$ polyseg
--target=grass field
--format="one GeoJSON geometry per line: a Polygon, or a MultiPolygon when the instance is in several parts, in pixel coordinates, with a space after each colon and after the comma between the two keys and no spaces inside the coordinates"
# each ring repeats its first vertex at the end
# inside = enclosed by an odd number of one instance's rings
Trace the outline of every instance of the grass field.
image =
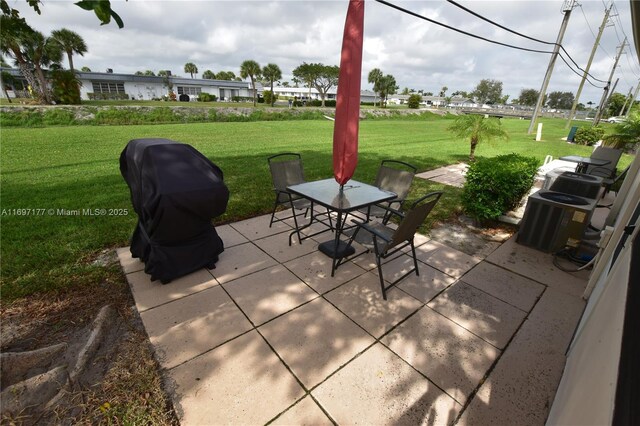
{"type": "MultiPolygon", "coordinates": [[[[219,224],[269,212],[274,198],[266,158],[273,154],[288,151],[300,152],[303,158],[307,180],[332,177],[332,121],[276,121],[270,122],[180,124],[175,125],[54,127],[30,129],[12,128],[2,129],[1,137],[2,267],[2,299],[8,301],[33,293],[98,282],[110,274],[116,273],[92,262],[102,249],[126,245],[137,219],[130,202],[128,188],[119,173],[119,156],[129,139],[155,137],[167,138],[190,144],[207,156],[223,170],[231,196],[226,214],[216,220],[219,224]],[[90,216],[82,214],[82,209],[106,209],[107,215],[90,216]],[[19,209],[42,209],[21,216],[19,209]],[[127,215],[108,215],[108,212],[119,213],[118,209],[128,209],[127,215]],[[80,211],[79,215],[64,214],[80,211]]],[[[420,172],[468,159],[469,141],[455,140],[446,129],[451,120],[405,121],[395,119],[361,122],[358,168],[354,178],[366,182],[373,181],[379,162],[388,157],[415,164],[420,172]]],[[[504,125],[511,135],[509,142],[479,145],[476,155],[480,157],[513,152],[535,157],[542,161],[546,155],[589,154],[592,148],[567,144],[560,139],[567,134],[562,120],[545,120],[543,142],[536,142],[526,132],[528,121],[504,119],[504,125]]],[[[459,190],[416,179],[410,199],[431,190],[444,189],[446,194],[427,226],[435,220],[447,220],[459,211],[459,190]]],[[[629,162],[629,158],[622,158],[621,167],[629,162]]]]}

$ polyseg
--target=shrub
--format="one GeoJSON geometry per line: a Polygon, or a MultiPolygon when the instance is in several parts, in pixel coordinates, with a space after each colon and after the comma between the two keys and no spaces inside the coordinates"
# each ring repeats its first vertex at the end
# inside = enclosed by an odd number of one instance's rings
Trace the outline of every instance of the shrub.
{"type": "Polygon", "coordinates": [[[263,92],[264,102],[267,104],[271,105],[278,97],[278,96],[273,94],[270,90],[264,90],[263,92]]]}
{"type": "Polygon", "coordinates": [[[43,120],[44,124],[49,125],[69,125],[74,124],[75,120],[75,114],[71,111],[64,109],[55,108],[46,110],[43,115],[43,120]]]}
{"type": "Polygon", "coordinates": [[[77,78],[74,72],[65,70],[53,70],[51,74],[52,91],[54,99],[57,104],[62,104],[77,105],[81,103],[80,88],[80,82],[77,78]]]}
{"type": "Polygon", "coordinates": [[[328,107],[336,107],[336,100],[326,100],[325,102],[325,106],[328,107]]]}
{"type": "Polygon", "coordinates": [[[313,107],[320,107],[322,104],[321,100],[319,100],[313,99],[315,100],[310,100],[306,102],[306,106],[313,107]]]}
{"type": "Polygon", "coordinates": [[[201,102],[214,102],[218,99],[217,98],[214,94],[204,93],[206,92],[201,92],[198,96],[198,101],[201,102]]]}
{"type": "Polygon", "coordinates": [[[471,164],[466,176],[466,182],[463,189],[462,200],[463,208],[468,215],[481,222],[490,219],[496,219],[501,215],[517,206],[533,185],[539,164],[535,158],[521,156],[517,154],[508,154],[489,158],[482,158],[471,164]]]}
{"type": "Polygon", "coordinates": [[[604,129],[596,126],[591,127],[582,127],[577,130],[574,139],[574,143],[582,145],[594,145],[598,141],[603,138],[605,131],[604,129]]]}
{"type": "Polygon", "coordinates": [[[408,108],[414,109],[418,109],[420,105],[420,102],[422,99],[421,95],[417,94],[414,94],[410,95],[407,102],[408,104],[408,108]]]}

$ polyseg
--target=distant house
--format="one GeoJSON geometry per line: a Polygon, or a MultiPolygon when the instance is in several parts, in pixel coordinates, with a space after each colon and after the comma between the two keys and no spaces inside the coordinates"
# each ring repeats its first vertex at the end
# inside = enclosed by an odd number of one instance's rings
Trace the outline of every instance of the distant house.
{"type": "Polygon", "coordinates": [[[471,99],[460,97],[452,97],[450,101],[447,105],[448,107],[455,108],[478,108],[480,105],[475,102],[471,99]]]}
{"type": "MultiPolygon", "coordinates": [[[[177,96],[188,95],[191,99],[196,97],[201,93],[208,93],[214,95],[221,100],[231,100],[235,97],[246,98],[251,97],[250,83],[242,81],[210,80],[206,79],[196,79],[173,76],[166,77],[146,76],[108,72],[77,72],[78,79],[81,83],[81,99],[85,100],[94,99],[124,99],[147,100],[159,99],[169,94],[169,89],[167,81],[172,85],[172,90],[177,96]]],[[[2,68],[2,71],[7,71],[15,78],[8,95],[12,97],[23,97],[28,96],[26,81],[18,69],[2,68]]],[[[4,98],[4,92],[0,95],[4,98]]]]}

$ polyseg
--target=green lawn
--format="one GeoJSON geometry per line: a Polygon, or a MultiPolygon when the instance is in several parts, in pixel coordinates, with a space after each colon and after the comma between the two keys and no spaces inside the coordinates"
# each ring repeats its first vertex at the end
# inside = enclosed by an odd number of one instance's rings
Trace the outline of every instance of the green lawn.
{"type": "MultiPolygon", "coordinates": [[[[98,282],[110,272],[92,262],[99,250],[126,245],[137,219],[131,207],[128,189],[119,172],[119,155],[128,141],[135,138],[163,137],[191,144],[223,169],[231,195],[226,215],[217,219],[218,224],[269,212],[273,199],[266,158],[275,153],[294,151],[302,154],[308,181],[332,176],[332,121],[273,121],[267,122],[184,124],[127,126],[79,126],[24,129],[6,127],[0,134],[1,151],[2,265],[2,296],[6,301],[32,293],[98,282]],[[65,216],[57,214],[58,209],[129,209],[128,216],[65,216]],[[12,209],[43,209],[40,215],[16,216],[12,209]],[[56,214],[49,214],[48,209],[54,209],[56,214]]],[[[422,171],[466,160],[469,149],[468,141],[454,140],[446,129],[451,120],[433,119],[425,121],[396,119],[361,121],[359,162],[354,179],[372,182],[381,159],[394,158],[414,164],[422,171]]],[[[533,156],[542,161],[546,155],[589,154],[592,148],[565,144],[560,138],[567,135],[562,120],[546,120],[544,126],[545,142],[536,142],[526,134],[527,120],[505,119],[504,124],[512,136],[509,142],[480,145],[475,154],[480,157],[512,152],[533,156]]],[[[459,190],[417,179],[410,195],[410,199],[431,190],[444,189],[446,193],[428,226],[435,220],[446,220],[459,211],[459,190]]],[[[629,162],[629,158],[622,158],[621,167],[629,162]]]]}

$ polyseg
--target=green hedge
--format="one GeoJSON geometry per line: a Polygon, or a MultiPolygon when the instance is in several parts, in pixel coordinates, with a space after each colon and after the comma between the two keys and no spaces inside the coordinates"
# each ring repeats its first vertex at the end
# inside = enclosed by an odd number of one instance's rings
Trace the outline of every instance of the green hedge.
{"type": "Polygon", "coordinates": [[[598,141],[602,139],[605,133],[604,129],[596,126],[594,127],[588,126],[590,127],[582,127],[577,130],[573,140],[576,144],[592,146],[598,141]]]}
{"type": "Polygon", "coordinates": [[[482,222],[491,219],[496,219],[501,215],[515,208],[532,187],[540,163],[535,158],[522,156],[517,154],[508,154],[489,158],[482,158],[471,164],[466,176],[466,182],[463,189],[462,200],[463,207],[466,213],[473,218],[482,222]]]}

